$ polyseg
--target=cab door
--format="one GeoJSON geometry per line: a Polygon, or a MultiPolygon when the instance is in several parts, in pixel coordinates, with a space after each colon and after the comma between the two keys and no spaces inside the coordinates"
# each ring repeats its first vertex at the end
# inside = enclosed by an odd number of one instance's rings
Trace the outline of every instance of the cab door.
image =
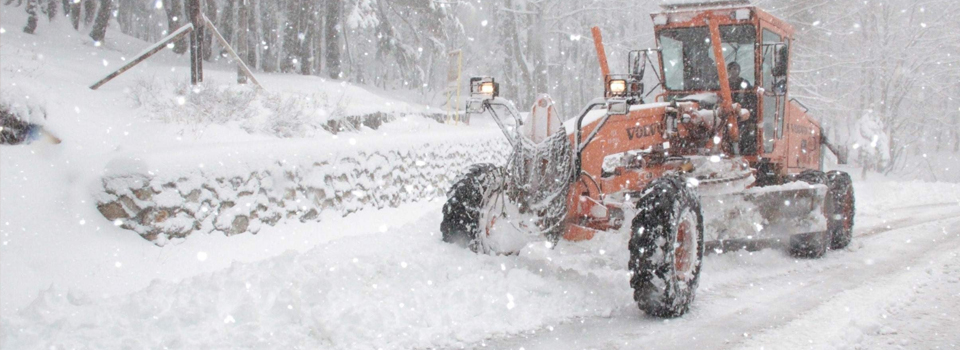
{"type": "Polygon", "coordinates": [[[762,63],[761,70],[763,92],[761,96],[761,112],[762,118],[761,133],[763,148],[763,157],[780,164],[785,168],[796,166],[798,160],[789,158],[791,144],[789,138],[784,135],[786,127],[787,111],[787,70],[785,65],[788,64],[789,40],[781,31],[774,27],[762,27],[762,42],[760,46],[762,63]]]}

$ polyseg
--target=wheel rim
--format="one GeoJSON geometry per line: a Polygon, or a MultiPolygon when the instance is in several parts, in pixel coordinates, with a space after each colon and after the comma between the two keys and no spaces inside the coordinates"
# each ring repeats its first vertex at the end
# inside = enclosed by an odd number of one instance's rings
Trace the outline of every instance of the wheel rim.
{"type": "Polygon", "coordinates": [[[676,278],[681,281],[688,281],[692,279],[697,257],[697,236],[696,227],[694,221],[684,215],[684,219],[677,225],[677,237],[676,241],[677,245],[674,252],[674,266],[676,273],[676,278]]]}

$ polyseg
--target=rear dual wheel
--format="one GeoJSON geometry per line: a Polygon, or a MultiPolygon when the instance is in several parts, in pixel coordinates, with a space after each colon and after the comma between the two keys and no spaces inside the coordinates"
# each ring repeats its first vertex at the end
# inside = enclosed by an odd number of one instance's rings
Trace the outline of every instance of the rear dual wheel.
{"type": "Polygon", "coordinates": [[[814,233],[802,234],[791,237],[791,253],[796,256],[810,258],[821,258],[828,249],[842,249],[848,246],[852,239],[855,210],[855,202],[852,181],[848,173],[840,171],[833,171],[826,173],[810,170],[798,175],[797,179],[812,184],[825,184],[828,189],[823,207],[823,211],[827,222],[827,231],[814,233]]]}
{"type": "Polygon", "coordinates": [[[638,203],[638,213],[632,222],[632,235],[629,243],[630,257],[629,265],[632,275],[630,283],[634,290],[634,297],[640,309],[654,317],[677,317],[686,313],[694,299],[700,273],[703,254],[703,221],[699,199],[694,190],[680,176],[668,176],[653,181],[644,191],[644,195],[638,203]]]}
{"type": "Polygon", "coordinates": [[[830,248],[836,250],[846,248],[852,240],[852,236],[855,212],[855,200],[852,180],[848,173],[840,171],[831,171],[826,174],[827,178],[827,184],[829,189],[826,208],[828,215],[828,229],[831,237],[830,248]]]}
{"type": "MultiPolygon", "coordinates": [[[[790,254],[796,257],[815,259],[820,258],[824,256],[830,244],[830,235],[829,231],[796,234],[790,237],[790,254]]],[[[805,182],[812,185],[826,185],[828,180],[826,175],[822,171],[808,170],[797,175],[797,180],[805,182]]],[[[828,190],[827,197],[827,202],[823,204],[828,207],[830,195],[828,190]]],[[[824,209],[824,213],[829,220],[828,212],[824,209]]]]}

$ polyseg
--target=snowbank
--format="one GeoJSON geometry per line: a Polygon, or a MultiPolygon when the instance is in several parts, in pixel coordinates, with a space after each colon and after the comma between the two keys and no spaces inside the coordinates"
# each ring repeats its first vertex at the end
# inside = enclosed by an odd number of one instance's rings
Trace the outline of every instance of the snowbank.
{"type": "Polygon", "coordinates": [[[262,262],[234,265],[224,270],[175,283],[157,282],[131,295],[104,298],[56,289],[47,290],[19,315],[4,318],[2,332],[3,348],[52,347],[85,347],[103,349],[138,348],[205,348],[244,349],[249,348],[402,349],[453,346],[478,342],[492,335],[535,329],[579,316],[606,316],[621,308],[634,311],[626,273],[625,234],[612,235],[584,244],[563,243],[555,250],[533,245],[518,256],[483,256],[440,241],[440,211],[434,210],[423,221],[381,234],[364,235],[321,245],[302,254],[288,253],[262,262]]]}
{"type": "Polygon", "coordinates": [[[206,91],[183,91],[178,83],[189,81],[187,58],[164,50],[95,91],[88,86],[131,59],[148,44],[109,29],[106,40],[95,45],[84,30],[76,31],[63,20],[42,23],[34,36],[19,31],[27,19],[21,6],[0,10],[0,94],[4,103],[16,106],[17,113],[62,138],[62,145],[35,144],[0,148],[0,311],[5,317],[28,305],[43,290],[53,287],[96,296],[124,294],[144,288],[153,280],[174,281],[228,268],[232,263],[265,260],[287,250],[304,251],[321,243],[347,236],[379,232],[413,221],[441,205],[442,184],[453,177],[457,164],[485,160],[481,148],[503,137],[496,129],[445,125],[428,118],[439,109],[397,99],[393,92],[310,76],[259,73],[258,77],[271,96],[292,99],[311,118],[338,113],[351,123],[351,117],[386,113],[392,121],[373,129],[355,122],[350,131],[333,135],[325,130],[285,135],[265,131],[262,113],[230,120],[177,120],[177,113],[196,106],[195,112],[213,106],[217,114],[230,114],[228,107],[210,99],[249,90],[234,85],[236,68],[223,61],[205,64],[206,91]],[[165,215],[162,227],[170,232],[221,227],[213,234],[197,234],[161,247],[120,226],[134,227],[136,216],[156,219],[165,215]],[[279,226],[262,225],[247,205],[258,208],[261,203],[281,216],[279,226]],[[106,219],[98,209],[98,203],[115,203],[125,194],[129,198],[112,210],[120,221],[106,219]],[[259,229],[258,233],[226,237],[222,233],[240,225],[246,215],[248,231],[259,229]],[[328,98],[322,105],[299,104],[312,95],[328,98]],[[202,211],[204,202],[210,207],[203,220],[183,215],[202,211]],[[291,200],[267,189],[293,189],[291,200]],[[365,196],[342,188],[363,183],[365,196]],[[304,224],[298,220],[315,208],[318,216],[304,224]],[[254,189],[251,194],[235,184],[238,178],[254,189]],[[162,107],[177,106],[160,115],[149,103],[162,107]],[[401,160],[386,167],[387,157],[397,157],[401,160]],[[325,190],[321,203],[316,205],[317,191],[325,190]],[[360,161],[373,167],[356,167],[360,161]],[[411,181],[401,187],[398,179],[411,181]]]}

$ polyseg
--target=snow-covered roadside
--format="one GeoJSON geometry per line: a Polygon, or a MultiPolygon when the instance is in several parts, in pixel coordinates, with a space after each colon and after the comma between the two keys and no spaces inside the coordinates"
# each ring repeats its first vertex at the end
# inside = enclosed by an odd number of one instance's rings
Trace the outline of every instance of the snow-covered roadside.
{"type": "Polygon", "coordinates": [[[435,201],[414,202],[395,208],[362,210],[346,218],[330,213],[323,213],[320,222],[300,223],[294,220],[277,227],[264,226],[257,235],[198,234],[178,243],[159,248],[134,232],[117,227],[98,212],[82,176],[83,171],[74,169],[75,162],[64,164],[61,158],[47,159],[57,155],[55,146],[32,145],[13,152],[6,150],[0,159],[3,175],[0,179],[0,208],[2,212],[0,231],[2,235],[0,269],[2,276],[0,294],[3,315],[13,314],[34,299],[40,290],[53,287],[100,295],[127,293],[143,288],[155,279],[174,281],[225,268],[237,261],[255,261],[274,256],[288,250],[303,251],[320,243],[350,235],[378,232],[417,220],[427,211],[438,208],[443,202],[435,201]]]}
{"type": "MultiPolygon", "coordinates": [[[[290,253],[255,263],[234,265],[222,271],[191,278],[178,283],[157,282],[134,294],[103,299],[50,289],[17,316],[3,319],[3,348],[27,348],[39,345],[109,349],[122,347],[247,348],[409,348],[454,345],[561,321],[572,316],[596,316],[609,314],[617,304],[626,304],[628,295],[609,283],[626,284],[626,275],[619,273],[613,278],[557,265],[542,257],[511,257],[478,255],[439,241],[439,210],[430,210],[425,220],[382,234],[363,235],[323,244],[304,253],[290,253]]],[[[604,261],[597,260],[599,270],[606,269],[604,261]]]]}
{"type": "MultiPolygon", "coordinates": [[[[132,169],[117,169],[119,164],[143,165],[142,171],[174,180],[188,172],[230,176],[258,170],[257,164],[288,161],[293,167],[332,155],[392,148],[397,141],[409,145],[418,142],[466,141],[499,136],[499,131],[440,124],[418,116],[430,107],[395,99],[389,93],[315,77],[264,74],[260,79],[269,91],[279,93],[321,93],[338,98],[346,114],[389,112],[405,116],[374,131],[367,129],[357,133],[320,134],[313,138],[282,138],[246,132],[236,125],[188,125],[158,122],[146,115],[149,111],[137,107],[131,96],[142,81],[189,81],[184,58],[164,51],[94,92],[88,87],[148,44],[110,30],[103,45],[95,46],[85,34],[74,31],[65,20],[52,22],[32,36],[17,30],[26,19],[23,11],[0,11],[0,81],[3,97],[47,112],[34,120],[64,140],[60,145],[35,144],[0,148],[0,313],[11,316],[35,298],[39,291],[51,286],[99,296],[130,292],[141,289],[154,279],[174,281],[225,268],[237,261],[258,261],[292,249],[303,251],[323,242],[343,236],[379,232],[382,227],[395,227],[413,221],[441,204],[428,198],[392,209],[359,211],[350,219],[321,212],[320,223],[300,224],[295,222],[275,228],[265,227],[255,236],[200,235],[169,247],[158,248],[132,231],[120,229],[96,210],[96,194],[103,191],[102,178],[132,169]]],[[[236,68],[223,62],[206,65],[207,85],[233,84],[236,68]]]]}

